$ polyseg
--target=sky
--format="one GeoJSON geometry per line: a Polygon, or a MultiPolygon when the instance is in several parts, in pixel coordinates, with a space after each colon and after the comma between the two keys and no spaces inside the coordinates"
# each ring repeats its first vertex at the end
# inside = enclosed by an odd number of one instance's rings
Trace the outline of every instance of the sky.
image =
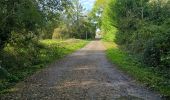
{"type": "Polygon", "coordinates": [[[86,11],[90,11],[92,8],[96,0],[80,0],[81,3],[86,10],[86,11]]]}

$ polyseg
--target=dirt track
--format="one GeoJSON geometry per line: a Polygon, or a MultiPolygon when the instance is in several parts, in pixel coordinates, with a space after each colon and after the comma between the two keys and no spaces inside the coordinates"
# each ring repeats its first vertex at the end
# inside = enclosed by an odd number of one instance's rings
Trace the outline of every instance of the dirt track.
{"type": "Polygon", "coordinates": [[[100,41],[93,41],[87,45],[87,46],[57,62],[50,67],[34,75],[21,83],[17,84],[15,92],[4,96],[1,96],[0,99],[9,100],[13,99],[20,100],[76,100],[159,100],[161,99],[158,94],[152,92],[145,87],[141,86],[125,74],[118,70],[107,60],[104,52],[105,48],[100,41]]]}

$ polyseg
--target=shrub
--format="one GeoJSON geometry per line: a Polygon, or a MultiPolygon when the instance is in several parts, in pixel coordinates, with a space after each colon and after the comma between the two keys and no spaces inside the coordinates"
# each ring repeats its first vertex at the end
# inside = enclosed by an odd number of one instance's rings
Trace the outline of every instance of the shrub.
{"type": "Polygon", "coordinates": [[[144,49],[143,59],[146,65],[147,63],[148,65],[156,67],[157,66],[163,66],[167,68],[170,68],[170,42],[169,44],[170,40],[170,31],[163,34],[158,35],[160,36],[156,36],[147,43],[146,46],[145,51],[144,49]]]}

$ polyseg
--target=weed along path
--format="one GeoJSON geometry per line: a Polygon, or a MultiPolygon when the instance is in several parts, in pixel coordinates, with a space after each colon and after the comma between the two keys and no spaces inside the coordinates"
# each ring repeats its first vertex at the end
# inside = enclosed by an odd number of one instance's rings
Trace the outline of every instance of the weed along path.
{"type": "Polygon", "coordinates": [[[161,99],[159,95],[138,84],[132,79],[125,74],[118,70],[106,59],[105,52],[105,48],[100,41],[91,41],[88,45],[76,52],[60,60],[53,64],[48,68],[41,71],[30,77],[26,80],[16,85],[12,92],[4,95],[1,95],[0,99],[3,100],[59,100],[159,100],[161,99]]]}

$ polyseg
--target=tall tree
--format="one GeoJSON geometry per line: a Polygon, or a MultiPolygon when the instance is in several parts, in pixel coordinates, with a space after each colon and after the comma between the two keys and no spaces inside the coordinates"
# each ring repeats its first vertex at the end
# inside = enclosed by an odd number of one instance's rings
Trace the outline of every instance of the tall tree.
{"type": "Polygon", "coordinates": [[[91,12],[90,12],[89,16],[92,20],[92,21],[96,23],[98,28],[102,27],[101,26],[101,22],[102,14],[104,10],[104,9],[106,6],[108,2],[108,0],[96,0],[96,1],[91,12]]]}

